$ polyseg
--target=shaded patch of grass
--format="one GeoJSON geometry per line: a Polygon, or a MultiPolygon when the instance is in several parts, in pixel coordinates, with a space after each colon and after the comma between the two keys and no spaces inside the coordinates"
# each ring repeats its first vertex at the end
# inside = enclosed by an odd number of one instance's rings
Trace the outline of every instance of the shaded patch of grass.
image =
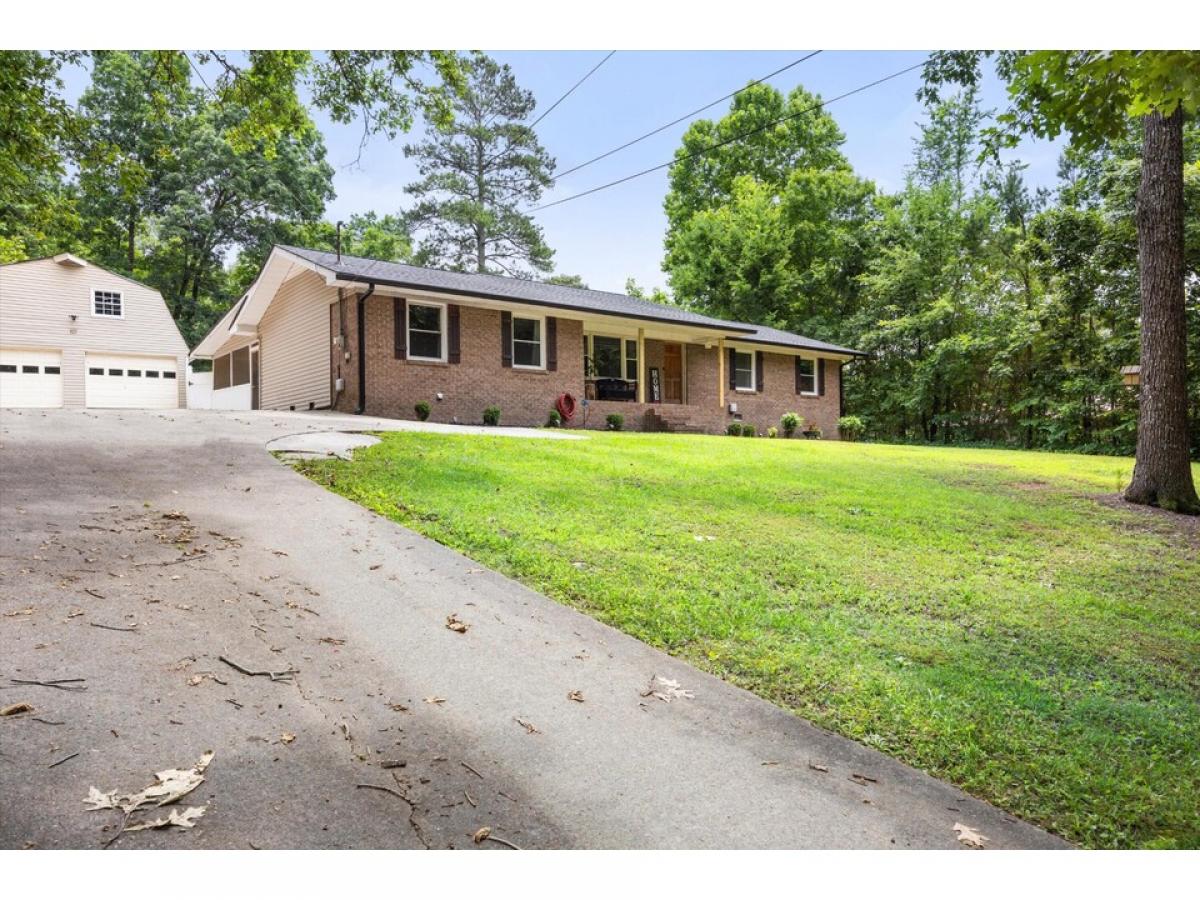
{"type": "Polygon", "coordinates": [[[896,756],[1087,847],[1200,846],[1200,564],[1195,543],[1160,520],[1148,528],[1129,511],[1098,504],[1093,496],[1118,490],[1133,469],[1131,460],[1022,452],[787,441],[743,441],[683,435],[598,434],[577,442],[395,433],[351,462],[306,460],[299,468],[332,489],[554,597],[827,727],[896,756]]]}

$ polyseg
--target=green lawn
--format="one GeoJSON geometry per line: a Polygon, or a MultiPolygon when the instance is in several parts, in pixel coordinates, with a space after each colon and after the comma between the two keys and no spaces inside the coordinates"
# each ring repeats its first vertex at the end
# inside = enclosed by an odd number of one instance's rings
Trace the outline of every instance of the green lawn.
{"type": "Polygon", "coordinates": [[[1111,509],[1094,498],[1116,492],[1132,472],[1132,460],[1037,453],[674,435],[594,434],[579,442],[398,433],[349,462],[304,462],[302,470],[330,488],[587,613],[833,730],[864,742],[1088,847],[1196,847],[1200,845],[1200,534],[1183,528],[1168,515],[1111,509]]]}

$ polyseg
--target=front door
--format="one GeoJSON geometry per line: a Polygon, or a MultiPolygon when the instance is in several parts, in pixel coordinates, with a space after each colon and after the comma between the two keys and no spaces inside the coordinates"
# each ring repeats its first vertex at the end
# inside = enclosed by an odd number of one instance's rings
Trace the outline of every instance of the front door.
{"type": "Polygon", "coordinates": [[[663,345],[663,403],[683,404],[683,379],[682,348],[680,344],[667,343],[663,345]]]}

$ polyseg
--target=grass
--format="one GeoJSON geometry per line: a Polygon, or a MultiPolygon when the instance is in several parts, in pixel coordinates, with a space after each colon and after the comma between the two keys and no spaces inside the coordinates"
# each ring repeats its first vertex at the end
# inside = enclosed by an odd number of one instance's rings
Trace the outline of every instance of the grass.
{"type": "Polygon", "coordinates": [[[305,462],[300,468],[329,488],[624,631],[739,685],[819,724],[897,757],[1082,845],[1093,847],[1199,847],[1200,841],[1200,536],[1164,514],[1111,508],[1096,501],[1128,481],[1132,460],[1063,454],[666,435],[596,434],[578,442],[394,432],[354,461],[305,462]]]}

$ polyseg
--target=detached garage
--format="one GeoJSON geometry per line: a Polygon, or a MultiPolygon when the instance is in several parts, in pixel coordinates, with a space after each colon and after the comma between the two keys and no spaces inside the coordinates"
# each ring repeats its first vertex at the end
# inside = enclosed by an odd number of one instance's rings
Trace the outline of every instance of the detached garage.
{"type": "Polygon", "coordinates": [[[186,365],[187,347],[159,292],[67,253],[54,257],[0,266],[0,407],[178,408],[186,405],[186,365]]]}

